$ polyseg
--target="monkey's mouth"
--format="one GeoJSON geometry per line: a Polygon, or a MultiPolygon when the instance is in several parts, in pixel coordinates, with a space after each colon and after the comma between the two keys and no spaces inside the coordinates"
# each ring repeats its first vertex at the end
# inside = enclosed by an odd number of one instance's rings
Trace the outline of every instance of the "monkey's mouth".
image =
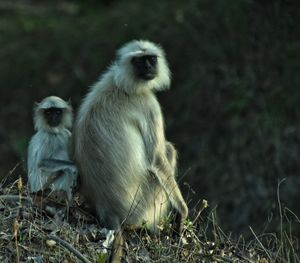
{"type": "Polygon", "coordinates": [[[156,75],[157,74],[149,72],[147,73],[141,74],[140,77],[141,79],[149,81],[150,80],[154,79],[156,75]]]}
{"type": "Polygon", "coordinates": [[[54,128],[55,127],[59,126],[60,124],[60,120],[48,120],[48,122],[49,126],[54,128]]]}

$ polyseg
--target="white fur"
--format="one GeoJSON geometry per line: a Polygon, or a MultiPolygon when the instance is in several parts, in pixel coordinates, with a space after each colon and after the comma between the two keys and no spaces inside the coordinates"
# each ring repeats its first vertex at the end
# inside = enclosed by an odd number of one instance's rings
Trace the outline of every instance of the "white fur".
{"type": "Polygon", "coordinates": [[[40,103],[36,103],[34,111],[34,124],[35,130],[43,130],[55,133],[59,133],[62,128],[66,128],[70,129],[72,127],[73,119],[72,108],[70,104],[60,98],[56,96],[50,96],[43,99],[40,103]],[[47,124],[44,117],[43,116],[43,110],[44,110],[52,107],[59,108],[63,110],[63,117],[60,125],[56,127],[52,127],[47,124]]]}
{"type": "Polygon", "coordinates": [[[132,41],[127,44],[118,51],[117,54],[118,59],[111,67],[109,71],[113,76],[115,86],[129,93],[140,92],[144,90],[160,90],[169,88],[170,84],[170,72],[165,56],[164,51],[156,45],[148,41],[132,41]],[[158,55],[158,75],[152,80],[150,81],[140,80],[138,82],[133,73],[132,65],[130,65],[132,57],[140,56],[144,55],[158,55]]]}
{"type": "MultiPolygon", "coordinates": [[[[28,149],[28,159],[27,163],[28,169],[28,175],[30,190],[32,192],[37,192],[43,190],[46,183],[49,177],[52,173],[48,171],[44,171],[39,166],[42,159],[56,159],[66,161],[71,161],[69,153],[71,133],[67,128],[72,127],[72,108],[68,103],[58,97],[52,96],[46,98],[41,102],[36,105],[35,109],[34,122],[35,128],[37,131],[31,139],[28,149]],[[43,110],[52,107],[61,108],[63,111],[63,116],[61,124],[57,127],[50,127],[46,122],[43,116],[43,110]]],[[[50,185],[50,190],[55,191],[62,190],[66,192],[70,199],[72,188],[76,186],[77,174],[77,170],[74,170],[74,174],[66,173],[57,179],[50,185]]]]}
{"type": "MultiPolygon", "coordinates": [[[[90,90],[80,107],[75,126],[75,158],[80,170],[83,193],[94,207],[101,221],[112,229],[118,230],[121,224],[140,225],[145,221],[150,229],[155,230],[158,222],[166,213],[169,205],[167,193],[163,189],[160,181],[148,174],[157,148],[162,155],[166,153],[163,119],[159,104],[153,91],[168,88],[170,84],[170,73],[163,50],[153,43],[146,41],[132,41],[121,48],[117,53],[117,59],[103,76],[90,90]],[[137,80],[133,72],[130,61],[133,56],[140,56],[146,54],[158,55],[158,74],[152,81],[137,80]]],[[[181,194],[176,184],[174,192],[181,194]]],[[[169,175],[174,176],[174,170],[169,175]]]]}
{"type": "MultiPolygon", "coordinates": [[[[70,131],[66,129],[61,129],[60,132],[50,133],[44,130],[38,131],[32,138],[29,145],[28,152],[28,171],[29,183],[31,192],[37,192],[41,190],[45,190],[43,188],[51,174],[52,173],[46,172],[39,168],[39,161],[42,159],[49,159],[54,158],[60,160],[71,161],[67,150],[69,146],[69,142],[71,135],[70,131]]],[[[73,181],[73,178],[66,178],[66,176],[62,176],[55,183],[51,185],[51,190],[68,190],[70,184],[69,180],[73,181]],[[65,183],[61,181],[67,181],[65,183]]]]}

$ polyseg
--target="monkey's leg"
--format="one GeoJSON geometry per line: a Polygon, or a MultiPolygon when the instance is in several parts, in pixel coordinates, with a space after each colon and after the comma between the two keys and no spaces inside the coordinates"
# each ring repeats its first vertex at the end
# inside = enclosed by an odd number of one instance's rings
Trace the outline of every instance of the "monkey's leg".
{"type": "Polygon", "coordinates": [[[120,263],[123,255],[123,251],[124,241],[123,232],[121,229],[116,232],[115,238],[112,245],[111,253],[108,260],[109,263],[120,263]]]}
{"type": "Polygon", "coordinates": [[[53,174],[49,176],[46,182],[43,187],[44,190],[48,188],[53,182],[59,178],[64,175],[63,171],[59,171],[61,170],[54,172],[53,174]]]}

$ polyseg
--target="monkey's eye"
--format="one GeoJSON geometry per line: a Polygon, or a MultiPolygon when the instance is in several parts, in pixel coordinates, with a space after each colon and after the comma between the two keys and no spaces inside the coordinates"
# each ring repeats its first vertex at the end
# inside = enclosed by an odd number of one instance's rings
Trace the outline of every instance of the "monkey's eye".
{"type": "Polygon", "coordinates": [[[50,110],[52,109],[48,109],[44,110],[44,112],[46,115],[50,115],[52,111],[50,110]]]}
{"type": "Polygon", "coordinates": [[[131,59],[131,63],[135,65],[141,64],[142,62],[141,58],[137,57],[134,57],[131,59]]]}
{"type": "Polygon", "coordinates": [[[53,108],[46,109],[44,110],[44,114],[48,116],[52,115],[56,115],[58,116],[62,114],[63,110],[64,109],[58,108],[51,107],[53,108]]]}
{"type": "Polygon", "coordinates": [[[148,56],[148,58],[147,58],[149,62],[151,65],[155,65],[157,61],[157,56],[148,56]]]}
{"type": "Polygon", "coordinates": [[[62,113],[62,109],[56,109],[55,112],[56,115],[61,115],[62,113]]]}

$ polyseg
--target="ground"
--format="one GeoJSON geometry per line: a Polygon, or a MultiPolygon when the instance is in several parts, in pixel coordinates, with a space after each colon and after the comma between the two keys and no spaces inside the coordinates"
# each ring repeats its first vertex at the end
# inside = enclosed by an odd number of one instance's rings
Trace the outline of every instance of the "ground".
{"type": "MultiPolygon", "coordinates": [[[[88,207],[77,192],[68,206],[57,198],[46,196],[29,195],[27,186],[22,184],[22,179],[19,179],[12,184],[4,188],[0,187],[0,261],[4,263],[17,262],[63,262],[67,263],[80,262],[105,262],[109,252],[109,247],[105,252],[103,243],[107,237],[107,230],[101,227],[96,219],[89,211],[88,207]]],[[[170,217],[160,224],[160,233],[154,236],[145,229],[138,230],[126,229],[125,234],[126,240],[124,248],[125,253],[121,262],[254,262],[258,263],[279,262],[299,262],[299,255],[295,254],[299,248],[295,238],[286,233],[278,239],[275,234],[257,237],[253,231],[254,239],[250,241],[246,241],[241,237],[236,241],[225,234],[218,225],[214,211],[206,212],[209,208],[206,200],[203,200],[197,210],[192,211],[192,215],[185,223],[183,233],[179,236],[174,236],[170,217]],[[268,247],[261,243],[268,239],[268,247]],[[283,249],[281,245],[289,246],[283,249]],[[287,240],[291,244],[286,244],[287,240]]]]}

